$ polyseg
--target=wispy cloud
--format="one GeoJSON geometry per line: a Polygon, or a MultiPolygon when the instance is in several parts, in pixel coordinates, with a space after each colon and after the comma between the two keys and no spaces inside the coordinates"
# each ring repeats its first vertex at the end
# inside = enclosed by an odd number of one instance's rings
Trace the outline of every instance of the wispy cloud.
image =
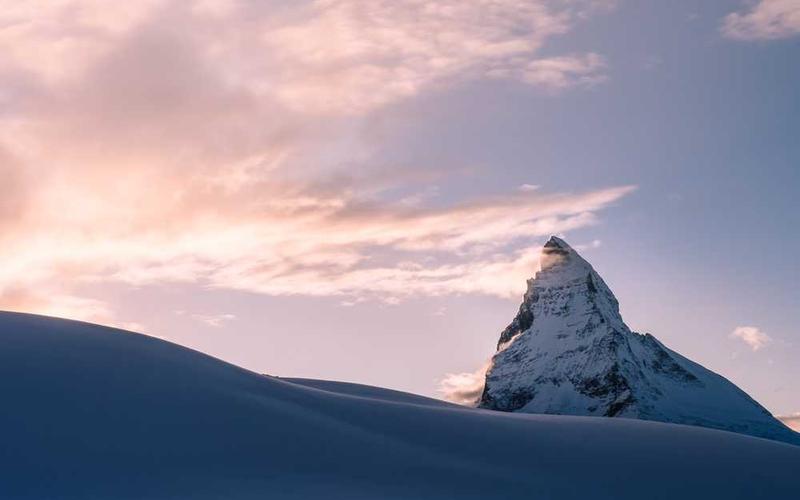
{"type": "Polygon", "coordinates": [[[225,323],[236,319],[236,316],[232,314],[220,314],[208,315],[200,314],[191,315],[193,318],[205,324],[210,327],[217,328],[221,327],[225,323]]]}
{"type": "Polygon", "coordinates": [[[724,35],[730,38],[745,40],[773,39],[784,38],[800,33],[800,3],[795,0],[761,0],[746,11],[728,14],[723,20],[721,30],[724,35]]]}
{"type": "Polygon", "coordinates": [[[511,0],[438,1],[354,0],[323,0],[312,2],[296,21],[271,32],[265,38],[266,42],[293,63],[276,75],[280,82],[275,92],[295,109],[322,111],[361,111],[421,92],[427,88],[487,74],[496,77],[516,78],[534,85],[563,88],[574,82],[588,81],[601,65],[599,56],[593,55],[537,60],[536,52],[548,38],[568,32],[591,7],[587,2],[572,2],[555,9],[548,2],[511,0]]]}
{"type": "MultiPolygon", "coordinates": [[[[50,311],[54,304],[76,306],[62,312],[67,316],[106,321],[107,312],[101,302],[62,298],[73,293],[69,284],[115,282],[136,285],[183,282],[276,295],[299,294],[361,297],[368,294],[387,300],[422,294],[480,293],[507,296],[521,294],[522,279],[537,268],[536,238],[593,224],[597,212],[631,191],[630,186],[572,194],[516,193],[494,199],[482,199],[442,208],[421,208],[361,198],[353,185],[351,195],[332,195],[314,186],[290,186],[261,181],[258,196],[240,191],[192,199],[196,178],[185,191],[175,178],[170,196],[156,187],[139,189],[92,193],[84,186],[43,186],[39,202],[6,234],[0,267],[3,285],[0,299],[5,307],[50,311]],[[143,209],[135,211],[137,197],[143,209]],[[509,250],[526,241],[521,250],[509,250]],[[59,210],[61,206],[75,207],[70,211],[59,210]],[[75,308],[84,309],[87,314],[77,314],[75,308]]],[[[91,185],[96,180],[90,177],[83,181],[91,185]]],[[[200,191],[214,189],[213,182],[200,191]]]]}
{"type": "MultiPolygon", "coordinates": [[[[418,93],[427,89],[489,74],[519,78],[532,84],[563,87],[572,80],[586,81],[601,62],[596,54],[539,59],[536,54],[548,39],[568,32],[590,15],[607,9],[609,3],[581,0],[556,4],[543,0],[439,0],[318,0],[307,2],[240,2],[229,0],[207,0],[192,2],[147,0],[112,9],[97,0],[63,0],[56,2],[3,2],[0,20],[6,28],[0,34],[0,44],[10,63],[52,83],[77,82],[99,62],[120,55],[119,50],[149,50],[156,63],[164,57],[158,50],[178,45],[188,58],[186,62],[222,71],[227,87],[245,89],[250,95],[273,100],[303,113],[360,113],[418,93]]],[[[123,75],[135,75],[136,68],[119,67],[123,75]]]]}
{"type": "Polygon", "coordinates": [[[85,293],[86,285],[111,283],[136,285],[182,283],[271,294],[339,295],[344,304],[374,296],[392,302],[410,295],[464,293],[514,294],[537,260],[531,248],[540,237],[594,224],[599,212],[634,189],[625,185],[574,193],[529,189],[438,204],[436,182],[446,175],[436,164],[412,169],[383,164],[374,157],[375,145],[357,131],[374,111],[424,93],[474,79],[507,77],[549,88],[580,86],[602,70],[602,59],[594,53],[542,59],[538,51],[547,40],[576,28],[586,16],[602,11],[590,0],[557,5],[537,0],[425,1],[320,0],[311,2],[143,1],[112,8],[95,0],[62,0],[55,2],[0,2],[0,87],[0,307],[45,312],[107,323],[113,322],[113,305],[85,293]]]}
{"type": "Polygon", "coordinates": [[[750,347],[753,351],[757,351],[772,341],[772,338],[758,328],[753,326],[740,326],[735,328],[729,337],[738,339],[742,341],[750,347]]]}
{"type": "Polygon", "coordinates": [[[521,75],[522,80],[528,83],[545,87],[554,90],[567,88],[579,85],[588,86],[603,82],[608,77],[602,72],[606,65],[605,61],[600,55],[593,53],[582,55],[575,55],[534,60],[527,64],[521,75]]]}

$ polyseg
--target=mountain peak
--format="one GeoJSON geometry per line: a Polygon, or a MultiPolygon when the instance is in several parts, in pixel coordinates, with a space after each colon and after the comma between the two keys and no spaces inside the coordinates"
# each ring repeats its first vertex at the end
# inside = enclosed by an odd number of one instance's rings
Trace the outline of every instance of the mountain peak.
{"type": "Polygon", "coordinates": [[[489,368],[479,407],[504,411],[635,418],[704,426],[792,442],[800,442],[800,436],[790,431],[740,389],[722,377],[668,349],[651,335],[641,335],[630,330],[621,317],[617,299],[594,268],[562,239],[552,236],[542,248],[540,269],[528,283],[528,288],[517,315],[500,336],[496,353],[489,368]]]}
{"type": "Polygon", "coordinates": [[[543,248],[558,248],[566,250],[572,250],[572,248],[562,239],[554,235],[553,234],[545,244],[543,248]]]}
{"type": "Polygon", "coordinates": [[[540,260],[540,271],[535,278],[537,280],[554,282],[573,279],[593,272],[592,266],[585,260],[568,244],[564,240],[552,235],[542,248],[540,260]]]}

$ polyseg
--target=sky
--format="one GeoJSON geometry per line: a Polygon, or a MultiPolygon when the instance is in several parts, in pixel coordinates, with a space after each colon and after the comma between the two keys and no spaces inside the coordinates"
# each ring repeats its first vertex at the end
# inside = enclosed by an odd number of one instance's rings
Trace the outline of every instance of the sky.
{"type": "Polygon", "coordinates": [[[624,317],[633,330],[652,333],[666,345],[731,379],[777,415],[800,415],[800,265],[800,90],[800,1],[452,0],[183,1],[149,0],[111,4],[100,0],[0,1],[0,308],[86,320],[134,330],[173,341],[262,373],[360,382],[441,397],[448,384],[470,379],[492,353],[499,333],[516,313],[527,279],[536,272],[540,245],[552,234],[562,235],[595,266],[618,297],[624,317]]]}

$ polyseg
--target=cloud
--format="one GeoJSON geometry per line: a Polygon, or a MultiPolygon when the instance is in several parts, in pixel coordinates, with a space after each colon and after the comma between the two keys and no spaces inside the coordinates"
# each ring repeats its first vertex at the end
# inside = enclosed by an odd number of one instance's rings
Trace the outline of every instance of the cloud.
{"type": "Polygon", "coordinates": [[[588,243],[578,244],[572,245],[574,249],[582,251],[585,250],[598,248],[602,246],[602,240],[595,239],[588,243]]]}
{"type": "Polygon", "coordinates": [[[446,374],[440,383],[439,388],[439,392],[445,400],[458,404],[469,406],[474,406],[478,403],[484,389],[486,372],[490,366],[488,362],[474,372],[454,373],[446,374]]]}
{"type": "Polygon", "coordinates": [[[800,33],[800,4],[795,0],[761,0],[744,13],[736,12],[727,15],[723,20],[721,31],[726,37],[742,40],[764,40],[786,38],[800,33]]]}
{"type": "Polygon", "coordinates": [[[782,422],[790,428],[797,432],[800,432],[800,412],[789,415],[779,416],[776,417],[782,422]]]}
{"type": "Polygon", "coordinates": [[[474,293],[515,296],[538,263],[533,248],[542,237],[595,224],[600,211],[624,197],[633,187],[616,186],[576,193],[526,189],[442,203],[437,199],[449,173],[439,165],[421,165],[415,169],[385,164],[374,155],[378,145],[362,131],[372,112],[421,94],[479,78],[513,78],[550,89],[584,85],[602,70],[602,58],[593,54],[543,59],[537,52],[549,39],[572,30],[601,7],[588,0],[557,5],[542,1],[490,0],[463,2],[324,0],[305,2],[267,2],[146,0],[112,9],[97,0],[22,2],[0,1],[0,173],[0,307],[49,313],[114,324],[114,305],[90,293],[93,286],[186,284],[275,295],[339,296],[347,304],[373,297],[388,303],[413,295],[474,293]]]}
{"type": "Polygon", "coordinates": [[[563,89],[579,85],[590,86],[605,81],[607,77],[602,72],[606,65],[604,60],[599,54],[589,53],[584,55],[556,57],[534,60],[528,63],[521,73],[522,80],[533,85],[539,85],[552,90],[563,89]]]}
{"type": "Polygon", "coordinates": [[[101,300],[72,294],[65,288],[43,284],[37,288],[29,287],[20,282],[4,283],[0,288],[0,309],[27,312],[33,312],[44,315],[97,323],[132,331],[143,331],[144,327],[140,323],[128,321],[122,321],[117,318],[109,304],[101,300]]]}
{"type": "MultiPolygon", "coordinates": [[[[75,82],[124,44],[150,45],[150,55],[157,60],[176,42],[185,45],[191,58],[224,72],[226,86],[243,88],[251,95],[273,99],[301,113],[360,113],[417,94],[431,88],[487,75],[502,75],[550,88],[569,86],[571,81],[597,80],[588,74],[601,66],[597,54],[537,60],[536,53],[551,38],[568,32],[589,16],[609,9],[610,3],[581,0],[556,4],[543,0],[438,0],[320,0],[301,2],[170,1],[147,0],[113,9],[96,0],[62,0],[54,2],[2,2],[0,21],[6,27],[0,35],[0,46],[12,64],[51,83],[75,82]]],[[[135,76],[130,69],[119,74],[135,76]]],[[[167,68],[163,75],[176,73],[167,68]]]]}
{"type": "Polygon", "coordinates": [[[419,93],[425,89],[487,74],[494,77],[507,77],[550,88],[564,88],[580,81],[599,80],[593,73],[601,68],[600,57],[593,55],[537,60],[535,54],[547,39],[568,32],[593,7],[583,2],[565,4],[556,10],[548,2],[511,0],[447,0],[432,2],[421,0],[321,0],[310,3],[299,20],[268,33],[265,39],[271,48],[283,52],[282,57],[293,63],[278,74],[277,94],[293,108],[308,111],[359,112],[419,93]]]}
{"type": "Polygon", "coordinates": [[[232,314],[220,314],[210,315],[196,314],[191,317],[211,327],[216,328],[221,327],[225,323],[236,319],[236,316],[232,314]]]}
{"type": "Polygon", "coordinates": [[[757,351],[773,340],[766,333],[762,332],[759,328],[751,326],[738,326],[734,330],[730,335],[731,338],[736,338],[742,341],[750,347],[753,351],[757,351]]]}

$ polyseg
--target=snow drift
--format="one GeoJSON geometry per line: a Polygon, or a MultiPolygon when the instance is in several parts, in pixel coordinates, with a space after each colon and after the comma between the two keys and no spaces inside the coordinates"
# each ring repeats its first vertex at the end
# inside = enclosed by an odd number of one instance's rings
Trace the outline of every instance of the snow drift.
{"type": "Polygon", "coordinates": [[[444,499],[532,498],[543,499],[709,499],[795,498],[800,492],[800,447],[717,430],[633,420],[512,414],[460,407],[413,395],[353,384],[303,380],[283,380],[256,374],[162,340],[90,324],[15,313],[0,313],[0,499],[19,499],[444,499]]]}

